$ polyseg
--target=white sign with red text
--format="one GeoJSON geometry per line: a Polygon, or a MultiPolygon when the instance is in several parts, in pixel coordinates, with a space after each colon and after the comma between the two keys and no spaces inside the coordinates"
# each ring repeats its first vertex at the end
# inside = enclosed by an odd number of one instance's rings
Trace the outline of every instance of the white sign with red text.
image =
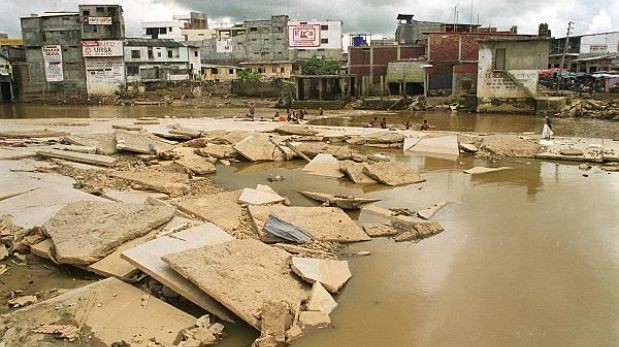
{"type": "Polygon", "coordinates": [[[316,47],[320,46],[321,42],[320,31],[321,33],[321,26],[318,24],[303,24],[299,25],[291,25],[288,27],[289,45],[291,47],[316,47]]]}
{"type": "Polygon", "coordinates": [[[102,40],[98,41],[82,41],[82,51],[84,57],[108,57],[123,56],[123,42],[119,40],[102,40]]]}

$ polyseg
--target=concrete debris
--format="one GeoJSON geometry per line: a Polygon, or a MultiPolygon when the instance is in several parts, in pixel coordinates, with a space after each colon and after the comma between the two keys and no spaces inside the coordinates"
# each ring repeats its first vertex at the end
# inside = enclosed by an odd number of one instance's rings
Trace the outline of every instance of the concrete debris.
{"type": "Polygon", "coordinates": [[[378,162],[387,162],[391,161],[389,157],[384,154],[380,153],[375,153],[368,155],[367,158],[369,161],[378,162]]]}
{"type": "Polygon", "coordinates": [[[76,341],[89,342],[88,337],[96,337],[96,342],[109,346],[124,340],[126,344],[146,347],[151,339],[161,345],[171,346],[183,330],[192,326],[196,320],[192,316],[152,296],[147,307],[141,307],[141,297],[145,294],[141,290],[114,278],[108,278],[77,289],[72,290],[58,296],[13,312],[3,317],[6,330],[0,340],[0,344],[8,346],[40,346],[49,344],[49,337],[45,336],[53,328],[46,329],[45,326],[73,325],[80,329],[76,341]],[[43,327],[44,333],[32,333],[39,327],[43,327]]]}
{"type": "Polygon", "coordinates": [[[302,230],[316,240],[323,241],[348,242],[365,241],[370,239],[345,212],[338,208],[326,207],[306,207],[274,205],[272,206],[249,206],[248,209],[256,230],[263,241],[268,242],[277,242],[281,240],[268,235],[263,229],[270,215],[274,216],[281,220],[302,230]]]}
{"type": "Polygon", "coordinates": [[[380,182],[387,185],[392,186],[406,185],[408,184],[424,182],[425,180],[421,175],[407,167],[406,165],[400,163],[382,162],[366,165],[363,169],[363,173],[380,182]]]}
{"type": "Polygon", "coordinates": [[[236,157],[237,153],[234,149],[232,145],[227,145],[209,144],[205,147],[196,149],[196,154],[206,157],[212,157],[220,159],[231,158],[236,157]]]}
{"type": "Polygon", "coordinates": [[[513,168],[509,167],[490,168],[482,167],[475,167],[470,169],[464,170],[464,174],[465,173],[473,175],[478,174],[482,174],[500,171],[506,170],[510,170],[513,168]]]}
{"type": "Polygon", "coordinates": [[[284,250],[288,252],[293,254],[312,257],[319,258],[333,258],[335,254],[325,251],[312,249],[296,245],[289,244],[283,243],[277,243],[272,245],[273,246],[284,250]]]}
{"type": "Polygon", "coordinates": [[[477,157],[484,159],[489,159],[498,160],[506,157],[523,158],[534,158],[537,154],[539,152],[540,146],[536,139],[527,138],[514,135],[490,135],[488,136],[483,136],[481,144],[478,147],[477,157]]]}
{"type": "Polygon", "coordinates": [[[331,323],[329,316],[323,312],[319,311],[302,311],[299,317],[299,326],[304,332],[328,327],[331,323]]]}
{"type": "Polygon", "coordinates": [[[579,169],[585,171],[589,170],[593,167],[591,165],[586,163],[583,163],[579,165],[579,169]]]}
{"type": "Polygon", "coordinates": [[[65,325],[57,324],[45,324],[33,330],[34,333],[43,334],[55,335],[59,339],[67,339],[70,343],[78,338],[80,329],[77,326],[64,324],[65,325]]]}
{"type": "Polygon", "coordinates": [[[312,175],[334,178],[340,178],[345,175],[340,170],[340,166],[338,161],[333,155],[329,154],[325,154],[321,153],[314,157],[311,162],[306,165],[302,170],[306,173],[312,175]]]}
{"type": "Polygon", "coordinates": [[[0,261],[5,259],[9,257],[9,253],[7,249],[4,244],[0,243],[0,261]]]}
{"type": "Polygon", "coordinates": [[[346,142],[353,145],[358,145],[381,144],[396,144],[396,147],[400,147],[404,141],[405,137],[404,135],[396,132],[385,131],[383,132],[373,133],[368,135],[358,136],[354,136],[347,140],[346,142]]]}
{"type": "Polygon", "coordinates": [[[382,237],[395,235],[399,232],[393,228],[390,222],[388,223],[368,223],[363,225],[363,228],[367,235],[371,237],[382,237]]]}
{"type": "Polygon", "coordinates": [[[347,146],[339,146],[327,144],[320,142],[304,142],[299,144],[295,145],[296,148],[307,156],[313,158],[319,154],[330,154],[339,160],[344,160],[353,159],[353,157],[360,157],[360,154],[358,152],[354,151],[347,146]]]}
{"type": "Polygon", "coordinates": [[[433,206],[428,208],[417,211],[417,216],[423,219],[429,219],[437,212],[447,204],[446,202],[440,202],[438,203],[437,203],[433,206]]]}
{"type": "Polygon", "coordinates": [[[578,100],[566,106],[561,112],[556,114],[556,116],[561,117],[591,118],[596,119],[619,120],[619,105],[614,101],[606,102],[601,100],[587,99],[578,100]]]}
{"type": "Polygon", "coordinates": [[[130,132],[122,130],[117,130],[115,133],[116,145],[116,149],[130,152],[144,154],[156,154],[159,152],[163,152],[171,150],[175,147],[166,143],[155,136],[147,133],[139,132],[130,132]]]}
{"type": "Polygon", "coordinates": [[[45,233],[51,238],[54,245],[53,252],[57,261],[68,264],[77,265],[88,265],[102,259],[120,245],[125,242],[144,235],[153,229],[172,219],[175,211],[171,208],[146,205],[119,203],[106,203],[90,201],[72,203],[62,209],[44,225],[45,233]]]}
{"type": "Polygon", "coordinates": [[[259,241],[249,240],[237,240],[163,256],[162,259],[183,276],[187,278],[212,297],[221,303],[253,327],[260,330],[261,322],[259,318],[263,307],[266,302],[285,302],[291,307],[296,307],[309,297],[308,287],[294,277],[289,265],[290,254],[282,250],[267,245],[259,241]]]}
{"type": "Polygon", "coordinates": [[[364,167],[368,165],[363,163],[357,163],[351,160],[340,161],[340,169],[349,179],[355,183],[360,184],[367,184],[376,183],[378,182],[363,172],[364,167]]]}
{"type": "Polygon", "coordinates": [[[15,139],[22,138],[57,138],[66,136],[71,134],[67,133],[69,132],[51,130],[45,129],[35,129],[37,130],[9,131],[0,131],[0,137],[5,138],[15,139]]]}
{"type": "Polygon", "coordinates": [[[361,250],[363,251],[358,251],[353,254],[356,257],[360,257],[367,256],[371,255],[371,252],[369,251],[361,250]]]}
{"type": "Polygon", "coordinates": [[[239,202],[254,205],[263,205],[279,203],[283,202],[286,198],[281,196],[274,191],[268,186],[264,185],[258,185],[257,189],[249,188],[244,188],[239,198],[239,202]]]}
{"type": "Polygon", "coordinates": [[[396,242],[404,241],[408,241],[425,238],[429,237],[444,231],[443,227],[437,222],[421,222],[413,221],[393,220],[391,223],[394,228],[400,232],[395,239],[396,242]]]}
{"type": "Polygon", "coordinates": [[[464,151],[470,153],[475,153],[479,150],[478,149],[474,144],[466,143],[459,143],[459,148],[464,151]]]}
{"type": "Polygon", "coordinates": [[[178,147],[174,150],[182,157],[174,161],[178,165],[186,169],[190,173],[196,175],[204,175],[211,174],[216,172],[216,168],[214,164],[207,161],[201,156],[195,153],[193,148],[187,147],[178,147]]]}
{"type": "Polygon", "coordinates": [[[422,138],[418,142],[408,149],[411,152],[418,153],[423,155],[454,156],[458,157],[459,153],[458,139],[456,135],[450,135],[448,136],[422,138]]]}
{"type": "Polygon", "coordinates": [[[294,125],[286,124],[275,128],[276,132],[284,134],[292,135],[309,136],[313,136],[319,133],[318,132],[318,131],[306,126],[294,125]]]}
{"type": "Polygon", "coordinates": [[[191,138],[197,138],[201,136],[202,135],[202,131],[196,129],[192,129],[180,126],[178,124],[174,126],[167,132],[173,134],[185,136],[191,138]]]}
{"type": "Polygon", "coordinates": [[[213,224],[205,223],[196,227],[154,239],[122,252],[122,258],[135,266],[170,289],[223,320],[233,323],[233,316],[230,312],[188,280],[170,268],[161,258],[165,255],[216,244],[233,240],[234,238],[213,224]]]}
{"type": "Polygon", "coordinates": [[[310,199],[318,201],[323,202],[323,206],[333,206],[338,207],[343,209],[352,210],[360,209],[364,205],[375,202],[382,201],[380,199],[364,198],[349,196],[342,196],[323,193],[305,191],[301,191],[300,194],[310,199]]]}
{"type": "Polygon", "coordinates": [[[116,166],[117,158],[112,157],[103,155],[83,153],[78,152],[74,151],[67,151],[61,150],[52,149],[48,150],[41,150],[37,151],[38,155],[43,157],[52,158],[62,159],[89,164],[93,164],[98,165],[109,167],[116,166]]]}
{"type": "Polygon", "coordinates": [[[225,192],[207,195],[197,198],[184,198],[172,200],[172,204],[184,212],[190,214],[194,215],[203,220],[208,221],[228,232],[233,231],[239,227],[241,222],[242,208],[238,203],[241,191],[235,191],[225,192]]]}
{"type": "Polygon", "coordinates": [[[189,192],[189,180],[186,174],[167,173],[152,171],[144,171],[122,172],[119,171],[111,174],[114,177],[125,179],[139,184],[148,189],[168,194],[173,197],[183,196],[189,192]]]}
{"type": "Polygon", "coordinates": [[[260,329],[261,333],[260,338],[264,341],[259,345],[264,346],[265,339],[268,339],[275,343],[282,344],[286,343],[286,333],[292,322],[291,307],[286,301],[264,301],[261,313],[261,324],[260,329]]]}
{"type": "Polygon", "coordinates": [[[262,161],[281,161],[286,159],[280,147],[273,143],[269,137],[264,135],[255,134],[248,137],[234,145],[233,148],[242,156],[248,160],[253,162],[262,161]]]}
{"type": "Polygon", "coordinates": [[[320,282],[324,287],[328,291],[335,294],[339,292],[345,284],[352,276],[349,269],[347,261],[324,259],[294,257],[293,255],[291,267],[294,272],[306,281],[310,283],[320,282]]]}
{"type": "Polygon", "coordinates": [[[572,156],[580,156],[584,155],[584,152],[582,150],[574,148],[567,148],[563,149],[560,149],[560,153],[561,155],[572,156]]]}
{"type": "Polygon", "coordinates": [[[109,155],[113,154],[117,152],[115,135],[112,133],[95,133],[97,134],[79,135],[71,135],[64,138],[69,143],[76,145],[96,148],[98,154],[102,154],[109,155]]]}
{"type": "Polygon", "coordinates": [[[313,284],[311,293],[310,298],[307,305],[307,310],[312,311],[320,311],[328,315],[336,308],[338,304],[328,292],[323,287],[320,282],[317,281],[313,284]]]}
{"type": "Polygon", "coordinates": [[[7,302],[10,307],[15,308],[23,307],[31,305],[36,303],[37,301],[37,297],[32,295],[28,295],[30,296],[23,296],[10,299],[7,302]]]}
{"type": "Polygon", "coordinates": [[[600,169],[607,172],[619,172],[619,166],[605,165],[606,166],[601,166],[600,169]]]}
{"type": "Polygon", "coordinates": [[[156,199],[160,199],[164,200],[168,198],[167,194],[159,193],[155,193],[139,191],[120,191],[106,188],[102,190],[101,196],[116,202],[120,202],[136,204],[144,204],[149,197],[156,199]]]}

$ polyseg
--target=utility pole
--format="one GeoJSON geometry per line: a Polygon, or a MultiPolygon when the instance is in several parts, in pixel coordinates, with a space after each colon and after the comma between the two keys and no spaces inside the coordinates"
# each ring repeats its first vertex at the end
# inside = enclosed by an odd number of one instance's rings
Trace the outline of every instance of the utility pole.
{"type": "Polygon", "coordinates": [[[570,35],[572,31],[572,25],[574,24],[571,20],[568,24],[565,43],[561,59],[557,81],[557,88],[556,86],[557,94],[559,91],[562,78],[562,73],[565,60],[565,56],[569,47],[569,41],[570,35]]]}

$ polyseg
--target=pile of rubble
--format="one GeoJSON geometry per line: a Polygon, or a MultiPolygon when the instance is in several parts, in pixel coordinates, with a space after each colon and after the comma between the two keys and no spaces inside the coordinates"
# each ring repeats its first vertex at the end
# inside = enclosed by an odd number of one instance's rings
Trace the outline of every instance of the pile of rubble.
{"type": "Polygon", "coordinates": [[[619,121],[619,106],[614,101],[606,102],[598,100],[588,99],[577,99],[565,107],[561,112],[554,116],[561,117],[591,118],[619,121]]]}
{"type": "MultiPolygon", "coordinates": [[[[313,330],[330,326],[337,299],[352,276],[346,260],[340,260],[335,250],[343,243],[366,241],[378,236],[394,236],[395,241],[416,241],[443,231],[439,223],[426,221],[441,205],[408,216],[384,214],[380,229],[395,229],[378,235],[377,227],[365,226],[363,230],[343,209],[371,208],[377,200],[315,192],[303,192],[324,205],[313,207],[294,206],[268,184],[225,192],[205,177],[218,171],[216,164],[227,165],[236,162],[284,161],[299,158],[308,162],[302,172],[323,177],[348,178],[353,182],[397,186],[425,181],[419,173],[381,154],[364,154],[351,147],[403,148],[406,136],[392,132],[342,136],[322,135],[308,127],[282,126],[273,133],[238,131],[201,131],[176,125],[163,132],[146,132],[137,127],[115,127],[114,132],[82,136],[56,134],[56,140],[18,149],[0,149],[0,260],[23,261],[26,253],[108,278],[48,299],[35,295],[11,297],[10,305],[17,309],[0,318],[0,345],[29,345],[74,343],[83,344],[170,346],[200,346],[214,344],[225,335],[223,325],[243,321],[261,332],[254,346],[275,346],[288,344],[313,330]],[[207,311],[210,315],[198,319],[164,301],[179,296],[207,311]],[[139,284],[139,288],[122,281],[139,284]]],[[[9,263],[0,265],[0,276],[13,268],[9,263]]]]}

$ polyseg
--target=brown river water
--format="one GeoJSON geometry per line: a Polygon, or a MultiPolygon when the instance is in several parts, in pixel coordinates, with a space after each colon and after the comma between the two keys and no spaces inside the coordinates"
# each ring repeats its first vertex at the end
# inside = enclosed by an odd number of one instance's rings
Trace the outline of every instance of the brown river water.
{"type": "MultiPolygon", "coordinates": [[[[441,201],[451,202],[433,217],[445,227],[445,232],[416,243],[396,243],[387,238],[344,246],[341,258],[349,260],[353,276],[337,299],[339,305],[332,315],[333,327],[305,335],[295,346],[619,346],[619,174],[609,174],[595,167],[584,176],[577,164],[532,160],[506,160],[493,163],[464,156],[455,161],[403,154],[397,150],[383,151],[398,161],[406,162],[424,174],[427,181],[420,184],[394,188],[382,186],[359,186],[346,181],[309,176],[300,172],[304,162],[249,164],[218,168],[214,181],[231,189],[265,184],[267,175],[282,174],[287,180],[269,183],[277,192],[290,198],[293,204],[312,206],[316,204],[301,196],[297,191],[308,190],[381,198],[380,206],[420,209],[441,201]],[[477,176],[466,175],[462,171],[473,166],[510,166],[515,169],[477,176]],[[351,255],[360,250],[369,250],[372,255],[358,258],[351,255]]],[[[484,132],[505,132],[540,131],[543,118],[522,116],[430,113],[422,114],[402,113],[387,116],[393,124],[409,118],[413,121],[426,118],[439,129],[484,132]]],[[[555,122],[557,130],[565,135],[617,137],[617,123],[560,119],[555,122]]],[[[87,109],[83,117],[146,116],[172,114],[179,116],[196,110],[154,109],[102,111],[105,115],[87,109]]],[[[249,346],[258,333],[244,325],[225,327],[229,334],[220,346],[249,346]]],[[[315,124],[338,125],[360,125],[374,115],[364,115],[359,119],[320,119],[315,124]]],[[[61,110],[47,110],[44,116],[67,117],[61,110]]],[[[372,219],[355,212],[352,216],[362,223],[372,219]]],[[[213,110],[199,111],[211,115],[213,110]]],[[[221,115],[230,111],[216,110],[221,115]]]]}

